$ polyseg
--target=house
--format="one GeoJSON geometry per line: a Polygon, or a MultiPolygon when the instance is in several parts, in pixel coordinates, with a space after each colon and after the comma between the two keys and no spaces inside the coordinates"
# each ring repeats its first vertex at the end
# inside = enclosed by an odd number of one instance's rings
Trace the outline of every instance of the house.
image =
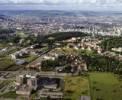
{"type": "Polygon", "coordinates": [[[118,47],[120,48],[112,48],[112,51],[118,52],[122,52],[122,47],[118,47]]]}
{"type": "Polygon", "coordinates": [[[11,59],[15,61],[16,59],[16,58],[15,54],[12,54],[10,55],[11,59]]]}
{"type": "Polygon", "coordinates": [[[55,60],[55,57],[45,55],[43,58],[45,60],[55,60]]]}
{"type": "Polygon", "coordinates": [[[26,61],[25,60],[17,59],[15,61],[16,65],[22,65],[26,63],[26,61]]]}

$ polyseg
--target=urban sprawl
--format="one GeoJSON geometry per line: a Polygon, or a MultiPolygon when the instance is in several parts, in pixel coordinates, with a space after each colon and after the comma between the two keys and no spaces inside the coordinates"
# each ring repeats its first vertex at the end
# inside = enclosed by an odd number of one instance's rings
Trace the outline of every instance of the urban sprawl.
{"type": "Polygon", "coordinates": [[[112,12],[110,15],[105,13],[100,14],[97,12],[86,12],[88,13],[80,12],[74,13],[70,12],[56,11],[7,11],[1,11],[0,16],[0,100],[122,100],[122,36],[122,14],[112,12]]]}

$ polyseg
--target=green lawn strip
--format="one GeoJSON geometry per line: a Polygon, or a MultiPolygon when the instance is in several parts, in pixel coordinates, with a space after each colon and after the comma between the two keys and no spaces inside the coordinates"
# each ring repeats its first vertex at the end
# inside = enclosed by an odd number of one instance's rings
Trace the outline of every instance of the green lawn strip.
{"type": "Polygon", "coordinates": [[[12,99],[16,99],[17,95],[15,91],[12,91],[8,92],[4,94],[0,95],[0,98],[5,98],[12,99]]]}
{"type": "MultiPolygon", "coordinates": [[[[15,71],[16,70],[24,68],[23,67],[22,65],[18,66],[14,64],[16,63],[12,60],[11,59],[9,56],[4,57],[0,58],[0,71],[15,71]]],[[[37,58],[37,56],[33,55],[31,55],[23,59],[25,60],[25,61],[29,63],[30,62],[31,62],[37,58]]]]}
{"type": "MultiPolygon", "coordinates": [[[[3,94],[0,94],[0,98],[9,98],[9,99],[12,98],[16,98],[16,96],[17,96],[15,91],[9,91],[11,92],[7,92],[3,94]]],[[[11,84],[15,84],[13,83],[14,79],[13,81],[11,80],[3,80],[5,81],[0,81],[0,89],[1,89],[10,85],[11,84]]],[[[2,99],[0,99],[0,100],[1,100],[2,99]]]]}
{"type": "Polygon", "coordinates": [[[39,57],[35,55],[30,55],[25,58],[24,59],[25,61],[29,63],[30,62],[31,62],[37,58],[39,57]]]}
{"type": "Polygon", "coordinates": [[[7,51],[3,52],[0,53],[0,57],[3,57],[8,56],[8,55],[13,53],[19,50],[19,48],[9,48],[11,47],[7,48],[7,51]]]}
{"type": "Polygon", "coordinates": [[[14,65],[9,67],[5,70],[10,71],[17,71],[23,69],[24,69],[25,65],[14,65]]]}
{"type": "Polygon", "coordinates": [[[122,94],[121,96],[122,92],[122,88],[120,88],[120,87],[122,83],[122,82],[118,80],[117,76],[111,73],[107,73],[93,72],[95,73],[90,73],[89,80],[90,78],[89,82],[90,80],[90,86],[91,92],[90,90],[91,94],[92,100],[122,100],[122,94]]]}
{"type": "Polygon", "coordinates": [[[89,92],[89,83],[87,78],[85,77],[78,76],[78,77],[67,76],[66,78],[65,76],[65,90],[64,88],[65,99],[68,98],[72,99],[70,100],[75,100],[79,99],[81,95],[89,96],[90,95],[89,92]]]}
{"type": "Polygon", "coordinates": [[[3,48],[10,46],[6,43],[0,43],[0,49],[3,48]]]}
{"type": "Polygon", "coordinates": [[[13,65],[14,65],[14,61],[11,60],[10,57],[6,56],[8,57],[4,57],[0,59],[0,70],[2,70],[2,71],[13,65]]]}
{"type": "Polygon", "coordinates": [[[10,81],[0,81],[0,89],[2,89],[2,88],[10,83],[10,81]]]}

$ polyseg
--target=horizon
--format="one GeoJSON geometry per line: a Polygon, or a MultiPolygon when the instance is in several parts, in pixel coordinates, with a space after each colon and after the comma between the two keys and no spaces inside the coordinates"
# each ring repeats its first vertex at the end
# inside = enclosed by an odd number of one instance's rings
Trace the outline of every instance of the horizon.
{"type": "Polygon", "coordinates": [[[84,11],[99,12],[122,12],[122,9],[108,9],[100,7],[99,6],[94,8],[93,7],[89,7],[92,9],[90,9],[86,7],[81,8],[79,9],[75,8],[73,9],[69,7],[71,6],[64,8],[66,7],[62,7],[61,4],[59,8],[59,6],[52,6],[44,5],[40,5],[39,4],[37,5],[38,4],[34,5],[36,4],[33,5],[28,4],[30,5],[24,5],[26,4],[22,5],[18,4],[14,5],[10,4],[12,5],[9,4],[8,6],[7,4],[3,5],[0,4],[0,11],[2,11],[3,9],[3,11],[7,10],[10,11],[25,10],[29,11],[30,10],[43,10],[48,11],[46,10],[51,11],[84,11]],[[58,9],[56,8],[58,7],[58,9]]]}
{"type": "Polygon", "coordinates": [[[74,10],[79,11],[90,11],[88,10],[93,11],[122,11],[121,7],[122,5],[122,1],[120,0],[71,0],[73,1],[69,0],[52,0],[54,1],[50,0],[0,0],[0,10],[63,10],[70,11],[74,10]]]}

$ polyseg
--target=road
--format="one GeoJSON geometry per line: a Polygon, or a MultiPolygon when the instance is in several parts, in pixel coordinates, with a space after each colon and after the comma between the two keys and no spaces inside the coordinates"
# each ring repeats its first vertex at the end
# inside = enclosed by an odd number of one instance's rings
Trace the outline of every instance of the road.
{"type": "Polygon", "coordinates": [[[57,78],[62,78],[68,75],[69,75],[71,74],[64,73],[50,72],[46,72],[40,71],[42,72],[30,71],[0,71],[0,74],[4,73],[4,74],[0,76],[0,80],[15,80],[17,75],[29,74],[30,75],[39,75],[43,77],[57,78]],[[5,74],[5,78],[4,76],[5,74]],[[7,74],[9,75],[6,75],[7,74]],[[10,76],[11,76],[11,77],[10,78],[10,76]]]}

